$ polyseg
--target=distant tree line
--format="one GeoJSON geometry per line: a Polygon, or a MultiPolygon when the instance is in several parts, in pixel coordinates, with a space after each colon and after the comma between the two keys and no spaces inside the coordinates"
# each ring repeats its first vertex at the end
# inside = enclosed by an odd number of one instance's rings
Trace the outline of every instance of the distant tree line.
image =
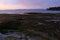
{"type": "Polygon", "coordinates": [[[51,8],[47,8],[47,10],[57,10],[55,11],[60,10],[60,7],[49,7],[51,8]]]}

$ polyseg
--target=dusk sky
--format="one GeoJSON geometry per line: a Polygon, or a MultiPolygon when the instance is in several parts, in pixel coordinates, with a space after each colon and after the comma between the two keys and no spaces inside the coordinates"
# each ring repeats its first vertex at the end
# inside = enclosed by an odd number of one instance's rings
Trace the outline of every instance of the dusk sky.
{"type": "Polygon", "coordinates": [[[0,0],[0,10],[4,10],[11,9],[45,9],[49,7],[60,6],[60,0],[0,0]]]}

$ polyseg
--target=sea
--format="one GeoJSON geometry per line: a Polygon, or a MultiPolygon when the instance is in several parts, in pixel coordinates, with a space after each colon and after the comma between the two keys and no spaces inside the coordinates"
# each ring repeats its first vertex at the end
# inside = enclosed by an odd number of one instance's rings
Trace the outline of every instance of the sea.
{"type": "Polygon", "coordinates": [[[55,14],[56,13],[60,13],[60,9],[59,11],[54,10],[56,11],[52,10],[49,10],[43,9],[17,9],[13,10],[0,10],[0,14],[23,14],[28,12],[32,12],[43,13],[51,13],[55,14]]]}

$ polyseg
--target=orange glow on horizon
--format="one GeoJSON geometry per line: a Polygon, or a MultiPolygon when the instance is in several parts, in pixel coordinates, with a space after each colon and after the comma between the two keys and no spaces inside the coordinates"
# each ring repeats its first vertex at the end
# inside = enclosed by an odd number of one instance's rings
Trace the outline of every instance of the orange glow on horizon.
{"type": "Polygon", "coordinates": [[[9,5],[6,3],[0,3],[0,10],[4,10],[15,9],[25,9],[28,8],[24,5],[9,5]]]}

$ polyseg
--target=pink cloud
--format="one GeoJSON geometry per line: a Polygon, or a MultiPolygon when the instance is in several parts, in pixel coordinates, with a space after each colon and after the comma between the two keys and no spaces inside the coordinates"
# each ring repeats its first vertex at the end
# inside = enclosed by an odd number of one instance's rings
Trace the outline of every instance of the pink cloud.
{"type": "Polygon", "coordinates": [[[41,1],[36,0],[32,1],[33,0],[15,0],[15,1],[19,6],[21,4],[25,6],[27,9],[39,7],[42,8],[43,4],[44,6],[44,1],[39,0],[41,1]],[[38,1],[38,2],[37,3],[37,1],[38,1]],[[43,2],[43,3],[42,4],[42,2],[43,2]]]}
{"type": "Polygon", "coordinates": [[[36,8],[40,7],[41,8],[45,7],[42,5],[44,5],[44,1],[40,0],[42,1],[36,0],[12,0],[9,2],[10,1],[5,2],[7,1],[0,2],[0,9],[4,10],[5,9],[27,9],[36,8]],[[37,1],[38,1],[38,2],[37,3],[37,1]]]}
{"type": "Polygon", "coordinates": [[[27,8],[23,5],[9,5],[6,3],[2,2],[1,4],[0,2],[0,10],[4,10],[11,9],[23,9],[27,8]]]}

